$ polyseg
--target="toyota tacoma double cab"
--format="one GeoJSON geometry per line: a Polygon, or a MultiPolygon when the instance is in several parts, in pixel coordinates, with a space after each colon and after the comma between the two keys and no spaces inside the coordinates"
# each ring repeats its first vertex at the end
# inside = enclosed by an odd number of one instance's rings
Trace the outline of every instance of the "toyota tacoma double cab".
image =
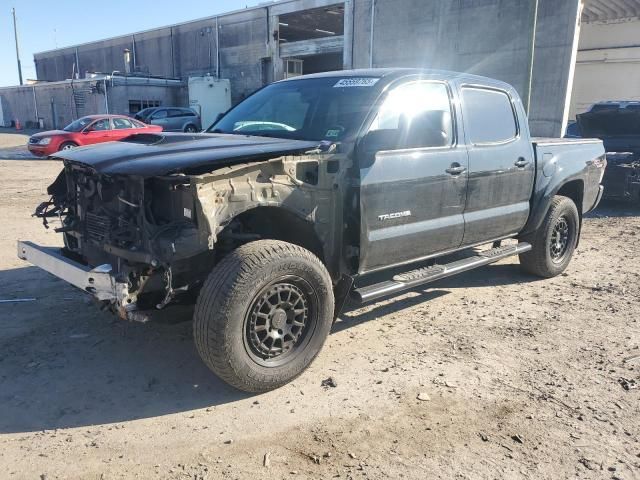
{"type": "Polygon", "coordinates": [[[154,311],[178,304],[195,304],[193,333],[197,350],[208,367],[226,382],[244,391],[257,392],[278,388],[300,375],[318,354],[346,300],[368,302],[516,255],[525,271],[541,277],[554,277],[565,270],[578,243],[583,215],[597,206],[603,191],[600,185],[606,163],[601,140],[531,138],[523,105],[514,88],[502,82],[468,74],[416,69],[368,69],[317,74],[276,82],[252,94],[201,134],[143,133],[115,142],[57,153],[65,168],[48,188],[50,200],[39,205],[35,213],[64,236],[64,248],[43,247],[27,241],[18,241],[18,256],[87,292],[124,319],[146,321],[154,311]]]}

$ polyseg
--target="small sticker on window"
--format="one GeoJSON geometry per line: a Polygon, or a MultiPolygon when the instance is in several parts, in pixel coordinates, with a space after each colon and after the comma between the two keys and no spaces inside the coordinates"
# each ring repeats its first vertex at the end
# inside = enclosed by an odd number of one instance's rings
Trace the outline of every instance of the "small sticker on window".
{"type": "Polygon", "coordinates": [[[381,79],[377,78],[346,78],[338,81],[334,86],[334,88],[360,87],[372,87],[381,79]]]}
{"type": "Polygon", "coordinates": [[[192,217],[192,213],[191,209],[185,208],[183,208],[183,211],[184,217],[191,219],[192,217]]]}
{"type": "Polygon", "coordinates": [[[337,129],[330,129],[332,130],[328,130],[325,135],[325,138],[336,138],[340,136],[341,130],[337,129]]]}

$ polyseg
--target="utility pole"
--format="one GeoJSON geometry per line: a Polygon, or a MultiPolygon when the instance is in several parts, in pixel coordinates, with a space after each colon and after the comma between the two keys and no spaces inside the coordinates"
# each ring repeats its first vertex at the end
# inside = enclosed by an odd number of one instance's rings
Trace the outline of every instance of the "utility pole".
{"type": "Polygon", "coordinates": [[[19,80],[20,85],[23,85],[23,81],[19,51],[18,37],[17,32],[16,17],[15,8],[12,8],[13,23],[14,29],[15,45],[19,80]]]}

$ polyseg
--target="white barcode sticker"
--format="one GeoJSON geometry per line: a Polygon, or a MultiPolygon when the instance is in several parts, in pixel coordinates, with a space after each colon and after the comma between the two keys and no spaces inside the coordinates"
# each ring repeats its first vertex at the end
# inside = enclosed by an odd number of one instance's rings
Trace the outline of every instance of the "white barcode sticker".
{"type": "Polygon", "coordinates": [[[370,87],[375,85],[380,79],[378,78],[346,78],[338,81],[334,86],[334,88],[360,87],[370,87]]]}
{"type": "Polygon", "coordinates": [[[183,208],[183,211],[184,217],[191,219],[192,219],[192,213],[191,209],[187,208],[183,208]]]}

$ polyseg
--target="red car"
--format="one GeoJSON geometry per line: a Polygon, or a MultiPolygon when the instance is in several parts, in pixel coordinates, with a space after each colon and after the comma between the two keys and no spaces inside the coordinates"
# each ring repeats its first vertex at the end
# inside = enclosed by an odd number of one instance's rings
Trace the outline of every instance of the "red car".
{"type": "Polygon", "coordinates": [[[59,151],[92,144],[119,140],[134,134],[156,132],[162,131],[162,126],[148,125],[129,117],[118,115],[89,115],[81,118],[71,123],[62,130],[56,130],[41,132],[31,136],[28,143],[28,148],[31,153],[40,157],[50,156],[59,151]]]}

